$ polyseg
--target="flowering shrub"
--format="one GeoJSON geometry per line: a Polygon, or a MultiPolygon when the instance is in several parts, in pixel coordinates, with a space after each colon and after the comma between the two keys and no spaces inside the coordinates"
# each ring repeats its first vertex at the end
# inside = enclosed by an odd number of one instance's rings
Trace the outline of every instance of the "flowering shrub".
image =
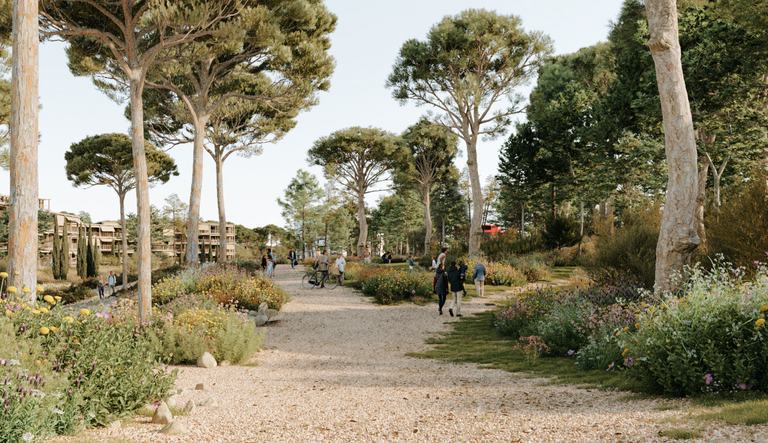
{"type": "Polygon", "coordinates": [[[470,257],[463,257],[459,260],[464,260],[468,268],[465,278],[467,283],[473,283],[473,272],[474,268],[478,263],[482,262],[486,269],[485,285],[508,286],[521,286],[527,283],[526,276],[519,270],[506,263],[500,262],[491,262],[470,257]]]}
{"type": "Polygon", "coordinates": [[[524,274],[528,282],[535,282],[547,277],[549,274],[549,269],[545,261],[544,256],[540,253],[532,253],[523,255],[513,256],[508,259],[508,264],[517,269],[524,274]]]}
{"type": "Polygon", "coordinates": [[[516,350],[522,350],[522,351],[526,357],[526,361],[530,364],[540,355],[543,353],[549,353],[550,349],[542,338],[538,336],[531,336],[527,337],[520,337],[518,344],[513,348],[516,350]]]}
{"type": "Polygon", "coordinates": [[[768,313],[768,271],[764,264],[756,263],[757,275],[753,281],[743,281],[743,270],[716,261],[710,273],[695,268],[685,289],[677,296],[669,296],[661,300],[657,306],[639,314],[637,320],[637,330],[622,332],[618,344],[624,350],[625,365],[632,367],[630,373],[641,380],[651,390],[673,395],[691,395],[699,393],[751,390],[768,391],[768,334],[766,330],[765,319],[768,313]]]}
{"type": "Polygon", "coordinates": [[[626,282],[618,286],[591,285],[579,287],[560,289],[552,287],[523,292],[512,297],[502,309],[496,313],[494,324],[500,333],[514,337],[539,335],[549,346],[552,354],[557,356],[576,353],[582,347],[590,343],[591,337],[598,341],[609,336],[615,341],[615,333],[620,330],[627,330],[634,327],[636,315],[649,307],[645,302],[641,302],[644,293],[637,287],[626,282]]]}
{"type": "Polygon", "coordinates": [[[404,271],[382,268],[380,268],[369,275],[363,276],[362,289],[364,294],[373,297],[379,304],[391,304],[399,301],[412,299],[417,296],[426,299],[432,299],[432,284],[433,282],[431,273],[411,273],[404,271]]]}
{"type": "Polygon", "coordinates": [[[249,272],[245,269],[230,265],[224,264],[205,268],[188,268],[173,276],[165,278],[153,286],[152,292],[153,302],[161,305],[167,303],[174,298],[188,293],[193,294],[200,294],[213,297],[217,302],[227,305],[232,304],[244,309],[256,310],[261,303],[266,302],[270,308],[279,310],[289,299],[289,295],[269,278],[249,272]]]}
{"type": "Polygon", "coordinates": [[[0,324],[0,342],[11,343],[0,349],[5,355],[0,361],[0,368],[9,367],[5,385],[14,384],[18,393],[15,397],[11,389],[6,409],[0,408],[0,435],[3,441],[18,441],[20,436],[35,440],[54,433],[69,433],[86,426],[102,425],[115,418],[119,418],[148,403],[162,398],[175,382],[176,373],[164,370],[158,356],[138,333],[135,322],[113,319],[110,314],[91,314],[86,308],[75,314],[64,312],[53,297],[46,297],[44,302],[28,304],[7,303],[0,324]],[[18,414],[22,414],[27,418],[20,422],[18,414]],[[17,378],[11,382],[14,372],[17,378]]]}

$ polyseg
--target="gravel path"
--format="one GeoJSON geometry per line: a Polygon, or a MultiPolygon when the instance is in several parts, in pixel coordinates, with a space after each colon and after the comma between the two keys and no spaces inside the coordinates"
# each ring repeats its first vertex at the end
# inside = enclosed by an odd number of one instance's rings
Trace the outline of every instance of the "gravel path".
{"type": "MultiPolygon", "coordinates": [[[[448,331],[454,318],[438,315],[435,304],[421,307],[410,304],[379,307],[345,287],[332,290],[304,290],[299,286],[302,272],[282,266],[277,269],[277,281],[294,296],[283,309],[285,319],[267,327],[267,348],[255,357],[256,366],[234,366],[205,369],[184,366],[177,385],[185,391],[176,397],[182,406],[190,399],[198,401],[210,396],[216,399],[219,407],[199,407],[189,416],[179,418],[190,432],[174,437],[159,434],[160,425],[143,424],[118,430],[102,429],[87,432],[91,441],[170,442],[370,442],[376,441],[443,442],[649,442],[674,441],[657,435],[660,430],[672,426],[660,424],[661,419],[678,415],[678,411],[659,411],[657,400],[619,401],[625,394],[558,386],[542,386],[542,380],[526,378],[498,370],[479,369],[474,364],[455,364],[405,357],[404,353],[426,351],[424,340],[435,332],[448,331]],[[193,390],[200,381],[212,385],[210,394],[193,390]]],[[[701,441],[768,441],[765,427],[751,428],[752,434],[741,428],[710,425],[701,441]]],[[[488,309],[483,299],[472,299],[462,307],[466,315],[488,309]]]]}

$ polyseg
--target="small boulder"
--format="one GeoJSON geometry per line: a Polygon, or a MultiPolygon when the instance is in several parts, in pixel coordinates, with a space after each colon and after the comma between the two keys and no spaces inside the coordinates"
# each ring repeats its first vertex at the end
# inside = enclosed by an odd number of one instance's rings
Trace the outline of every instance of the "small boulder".
{"type": "Polygon", "coordinates": [[[262,302],[259,306],[258,308],[258,312],[261,313],[263,313],[267,308],[268,310],[268,305],[266,302],[262,302]]]}
{"type": "Polygon", "coordinates": [[[200,367],[208,368],[212,368],[217,366],[217,362],[211,354],[207,352],[205,352],[197,361],[197,366],[200,367]]]}
{"type": "Polygon", "coordinates": [[[189,400],[186,405],[184,409],[185,412],[189,415],[193,413],[196,407],[193,401],[191,400],[189,400]]]}
{"type": "Polygon", "coordinates": [[[116,421],[111,422],[105,426],[109,429],[121,429],[122,425],[120,420],[116,420],[116,421]]]}
{"type": "Polygon", "coordinates": [[[228,360],[224,360],[218,363],[220,367],[225,367],[230,366],[230,362],[228,360]]]}
{"type": "Polygon", "coordinates": [[[173,417],[166,403],[162,401],[156,410],[152,418],[152,423],[159,424],[167,424],[171,422],[173,417]]]}
{"type": "Polygon", "coordinates": [[[266,309],[265,312],[266,317],[267,315],[268,321],[272,321],[273,318],[277,317],[277,316],[279,313],[279,311],[274,309],[266,309]]]}
{"type": "Polygon", "coordinates": [[[176,421],[172,421],[165,425],[159,432],[166,435],[175,435],[182,434],[187,432],[187,430],[183,423],[176,421]]]}
{"type": "Polygon", "coordinates": [[[248,313],[249,316],[255,316],[259,314],[259,312],[255,310],[249,310],[248,313]]]}
{"type": "Polygon", "coordinates": [[[167,397],[163,399],[163,400],[169,408],[176,407],[177,405],[177,404],[176,400],[172,397],[167,397]]]}
{"type": "Polygon", "coordinates": [[[207,392],[211,390],[211,387],[206,383],[198,383],[195,388],[195,390],[199,390],[207,392]]]}
{"type": "Polygon", "coordinates": [[[267,323],[268,319],[268,317],[264,314],[260,314],[254,317],[253,317],[256,327],[263,326],[267,323]]]}
{"type": "Polygon", "coordinates": [[[215,399],[211,398],[213,397],[208,397],[200,402],[199,405],[203,407],[217,407],[218,405],[215,399]]]}

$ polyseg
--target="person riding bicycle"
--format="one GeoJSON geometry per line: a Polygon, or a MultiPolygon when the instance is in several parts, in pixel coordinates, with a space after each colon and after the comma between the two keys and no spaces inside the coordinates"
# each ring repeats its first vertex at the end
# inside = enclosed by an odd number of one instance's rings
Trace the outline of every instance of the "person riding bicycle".
{"type": "Polygon", "coordinates": [[[329,267],[329,258],[327,250],[323,250],[322,254],[317,257],[314,264],[314,268],[319,274],[319,279],[322,283],[320,288],[324,288],[325,279],[328,273],[329,267]]]}

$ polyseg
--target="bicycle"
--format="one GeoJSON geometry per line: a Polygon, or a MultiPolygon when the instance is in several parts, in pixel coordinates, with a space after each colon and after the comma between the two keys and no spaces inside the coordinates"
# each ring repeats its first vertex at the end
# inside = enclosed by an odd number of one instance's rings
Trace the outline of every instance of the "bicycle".
{"type": "Polygon", "coordinates": [[[323,287],[326,289],[333,289],[337,287],[339,280],[337,275],[330,273],[319,272],[315,270],[311,270],[306,273],[302,279],[302,287],[305,289],[311,289],[319,287],[323,287]]]}

